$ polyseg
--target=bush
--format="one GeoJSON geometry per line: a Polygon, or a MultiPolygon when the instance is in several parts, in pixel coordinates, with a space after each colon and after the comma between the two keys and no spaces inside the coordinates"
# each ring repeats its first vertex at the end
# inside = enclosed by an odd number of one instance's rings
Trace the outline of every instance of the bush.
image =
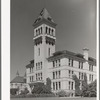
{"type": "Polygon", "coordinates": [[[64,91],[62,90],[56,93],[56,95],[60,97],[67,97],[69,95],[64,91]]]}
{"type": "Polygon", "coordinates": [[[21,91],[20,95],[27,95],[29,92],[27,88],[26,87],[24,91],[21,91]]]}
{"type": "Polygon", "coordinates": [[[46,80],[46,87],[49,88],[47,89],[51,91],[51,80],[52,79],[48,78],[46,80]]]}
{"type": "Polygon", "coordinates": [[[48,90],[50,89],[46,86],[48,85],[35,85],[32,91],[32,94],[54,94],[50,91],[52,90],[48,90]]]}
{"type": "Polygon", "coordinates": [[[73,74],[73,79],[75,82],[75,96],[80,96],[81,95],[81,91],[79,85],[80,87],[80,81],[75,74],[74,76],[73,74]]]}
{"type": "Polygon", "coordinates": [[[10,94],[12,95],[16,95],[18,90],[17,88],[12,88],[14,89],[10,89],[10,94]]]}

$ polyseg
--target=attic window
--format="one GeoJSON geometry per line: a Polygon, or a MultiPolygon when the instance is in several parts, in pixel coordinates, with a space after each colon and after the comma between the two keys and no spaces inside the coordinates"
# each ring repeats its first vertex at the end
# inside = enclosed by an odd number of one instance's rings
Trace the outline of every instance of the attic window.
{"type": "Polygon", "coordinates": [[[48,19],[50,22],[52,20],[49,16],[48,19]]]}

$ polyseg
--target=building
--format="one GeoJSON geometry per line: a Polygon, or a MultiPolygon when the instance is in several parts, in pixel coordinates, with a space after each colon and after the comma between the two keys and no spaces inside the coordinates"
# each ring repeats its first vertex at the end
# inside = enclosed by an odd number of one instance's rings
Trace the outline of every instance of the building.
{"type": "Polygon", "coordinates": [[[85,48],[83,50],[83,54],[74,53],[66,50],[56,52],[55,50],[56,34],[56,25],[57,25],[52,18],[46,9],[47,8],[43,8],[38,17],[33,24],[34,30],[34,39],[33,37],[34,45],[34,59],[26,66],[26,70],[27,84],[32,84],[37,82],[41,82],[46,83],[46,78],[50,78],[52,82],[51,87],[52,87],[52,91],[55,93],[61,90],[63,90],[70,93],[71,96],[74,96],[75,90],[75,83],[72,77],[73,74],[77,75],[77,77],[81,80],[85,79],[84,78],[84,73],[86,73],[87,77],[88,83],[90,83],[96,79],[96,60],[88,55],[89,49],[85,48]]]}
{"type": "Polygon", "coordinates": [[[21,93],[21,91],[23,91],[27,86],[26,81],[26,77],[25,76],[23,77],[24,76],[19,76],[19,74],[17,70],[16,76],[10,83],[10,89],[18,89],[19,90],[17,94],[21,93]]]}

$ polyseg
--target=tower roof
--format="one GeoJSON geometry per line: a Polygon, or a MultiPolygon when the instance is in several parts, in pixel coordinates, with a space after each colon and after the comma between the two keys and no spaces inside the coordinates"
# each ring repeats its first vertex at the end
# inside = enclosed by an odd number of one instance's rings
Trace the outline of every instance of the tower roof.
{"type": "Polygon", "coordinates": [[[53,19],[52,18],[48,12],[46,8],[43,8],[39,15],[39,17],[35,20],[34,24],[38,22],[43,19],[45,19],[49,21],[49,22],[53,22],[54,23],[53,19]]]}

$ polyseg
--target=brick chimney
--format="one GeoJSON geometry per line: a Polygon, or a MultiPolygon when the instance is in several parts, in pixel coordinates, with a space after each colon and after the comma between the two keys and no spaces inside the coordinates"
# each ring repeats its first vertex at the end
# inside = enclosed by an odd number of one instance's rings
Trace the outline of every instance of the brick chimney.
{"type": "Polygon", "coordinates": [[[87,60],[88,60],[88,56],[89,58],[88,54],[89,55],[88,53],[89,49],[88,48],[84,48],[83,51],[84,59],[87,60]]]}

